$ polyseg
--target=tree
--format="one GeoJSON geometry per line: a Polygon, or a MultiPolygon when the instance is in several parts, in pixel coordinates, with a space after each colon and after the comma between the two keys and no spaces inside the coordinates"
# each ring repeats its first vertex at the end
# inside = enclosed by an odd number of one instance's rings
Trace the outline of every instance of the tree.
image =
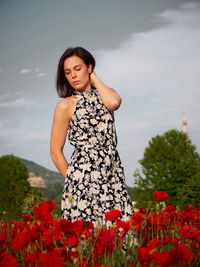
{"type": "Polygon", "coordinates": [[[26,195],[23,202],[22,211],[23,214],[28,215],[34,216],[34,205],[37,206],[39,206],[40,203],[45,201],[45,198],[43,194],[39,189],[35,187],[31,187],[29,191],[26,195]]]}
{"type": "Polygon", "coordinates": [[[36,189],[32,189],[27,179],[29,178],[28,172],[26,168],[18,158],[12,155],[8,156],[4,156],[0,158],[0,215],[1,217],[3,213],[6,213],[8,218],[12,219],[21,214],[25,208],[26,209],[31,196],[32,194],[33,199],[32,204],[37,204],[39,200],[43,201],[43,194],[36,189]],[[33,197],[33,193],[36,195],[33,197]]]}
{"type": "Polygon", "coordinates": [[[141,170],[137,169],[134,175],[136,177],[135,184],[136,185],[133,189],[133,193],[137,202],[137,207],[146,207],[152,204],[152,200],[153,192],[158,191],[163,191],[167,193],[170,199],[168,203],[181,208],[186,205],[191,204],[195,207],[200,203],[200,156],[196,151],[195,145],[192,145],[190,140],[188,140],[185,134],[174,129],[172,129],[160,136],[158,135],[151,140],[148,147],[145,150],[143,159],[138,162],[141,164],[141,170]]]}

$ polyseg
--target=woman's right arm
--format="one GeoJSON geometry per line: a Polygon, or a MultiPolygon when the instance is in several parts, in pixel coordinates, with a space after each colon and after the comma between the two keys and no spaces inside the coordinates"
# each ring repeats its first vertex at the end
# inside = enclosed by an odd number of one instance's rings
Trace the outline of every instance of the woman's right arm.
{"type": "Polygon", "coordinates": [[[53,123],[51,132],[50,147],[50,155],[55,165],[63,177],[65,178],[68,165],[63,153],[63,148],[65,144],[68,128],[70,120],[69,115],[70,114],[69,109],[69,103],[65,100],[61,100],[57,105],[54,114],[53,123]]]}

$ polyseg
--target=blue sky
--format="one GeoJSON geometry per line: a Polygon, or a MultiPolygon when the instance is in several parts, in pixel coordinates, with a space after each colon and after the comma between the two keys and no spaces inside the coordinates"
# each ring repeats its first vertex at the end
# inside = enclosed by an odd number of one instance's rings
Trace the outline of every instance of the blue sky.
{"type": "MultiPolygon", "coordinates": [[[[11,154],[34,161],[50,169],[55,169],[49,155],[49,141],[54,109],[59,100],[55,88],[55,75],[59,57],[68,46],[82,46],[91,51],[96,59],[96,67],[95,72],[106,83],[117,90],[123,99],[122,105],[115,115],[118,135],[118,148],[125,170],[127,185],[133,185],[134,179],[132,175],[139,165],[138,160],[142,158],[144,150],[151,138],[168,130],[174,128],[181,130],[182,112],[185,111],[188,119],[189,136],[200,152],[199,122],[200,104],[200,92],[199,88],[200,80],[200,1],[155,0],[125,1],[102,1],[90,0],[80,1],[54,0],[17,1],[0,1],[1,46],[0,58],[0,155],[11,154]]],[[[65,152],[68,161],[73,150],[70,145],[66,143],[65,152]]]]}

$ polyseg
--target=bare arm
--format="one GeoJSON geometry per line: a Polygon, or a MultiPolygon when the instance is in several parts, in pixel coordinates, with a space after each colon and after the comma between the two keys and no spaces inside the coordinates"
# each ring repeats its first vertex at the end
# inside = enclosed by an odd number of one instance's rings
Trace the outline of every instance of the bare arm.
{"type": "Polygon", "coordinates": [[[96,75],[93,71],[90,75],[90,79],[92,84],[95,86],[98,91],[101,98],[104,104],[107,108],[108,110],[113,111],[118,109],[121,103],[121,97],[117,94],[115,90],[106,86],[96,75]]]}
{"type": "Polygon", "coordinates": [[[67,134],[69,123],[69,107],[68,103],[67,103],[62,100],[57,104],[54,114],[54,116],[53,123],[51,132],[50,149],[50,155],[53,161],[57,168],[64,178],[65,178],[68,165],[63,153],[63,149],[65,142],[67,134]]]}

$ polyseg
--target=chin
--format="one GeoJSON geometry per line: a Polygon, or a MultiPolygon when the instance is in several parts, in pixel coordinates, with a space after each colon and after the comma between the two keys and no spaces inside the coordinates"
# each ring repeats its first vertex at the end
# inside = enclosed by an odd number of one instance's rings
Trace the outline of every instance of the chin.
{"type": "Polygon", "coordinates": [[[86,90],[86,89],[88,86],[88,84],[84,84],[86,85],[77,85],[73,87],[75,90],[82,91],[86,90]]]}

